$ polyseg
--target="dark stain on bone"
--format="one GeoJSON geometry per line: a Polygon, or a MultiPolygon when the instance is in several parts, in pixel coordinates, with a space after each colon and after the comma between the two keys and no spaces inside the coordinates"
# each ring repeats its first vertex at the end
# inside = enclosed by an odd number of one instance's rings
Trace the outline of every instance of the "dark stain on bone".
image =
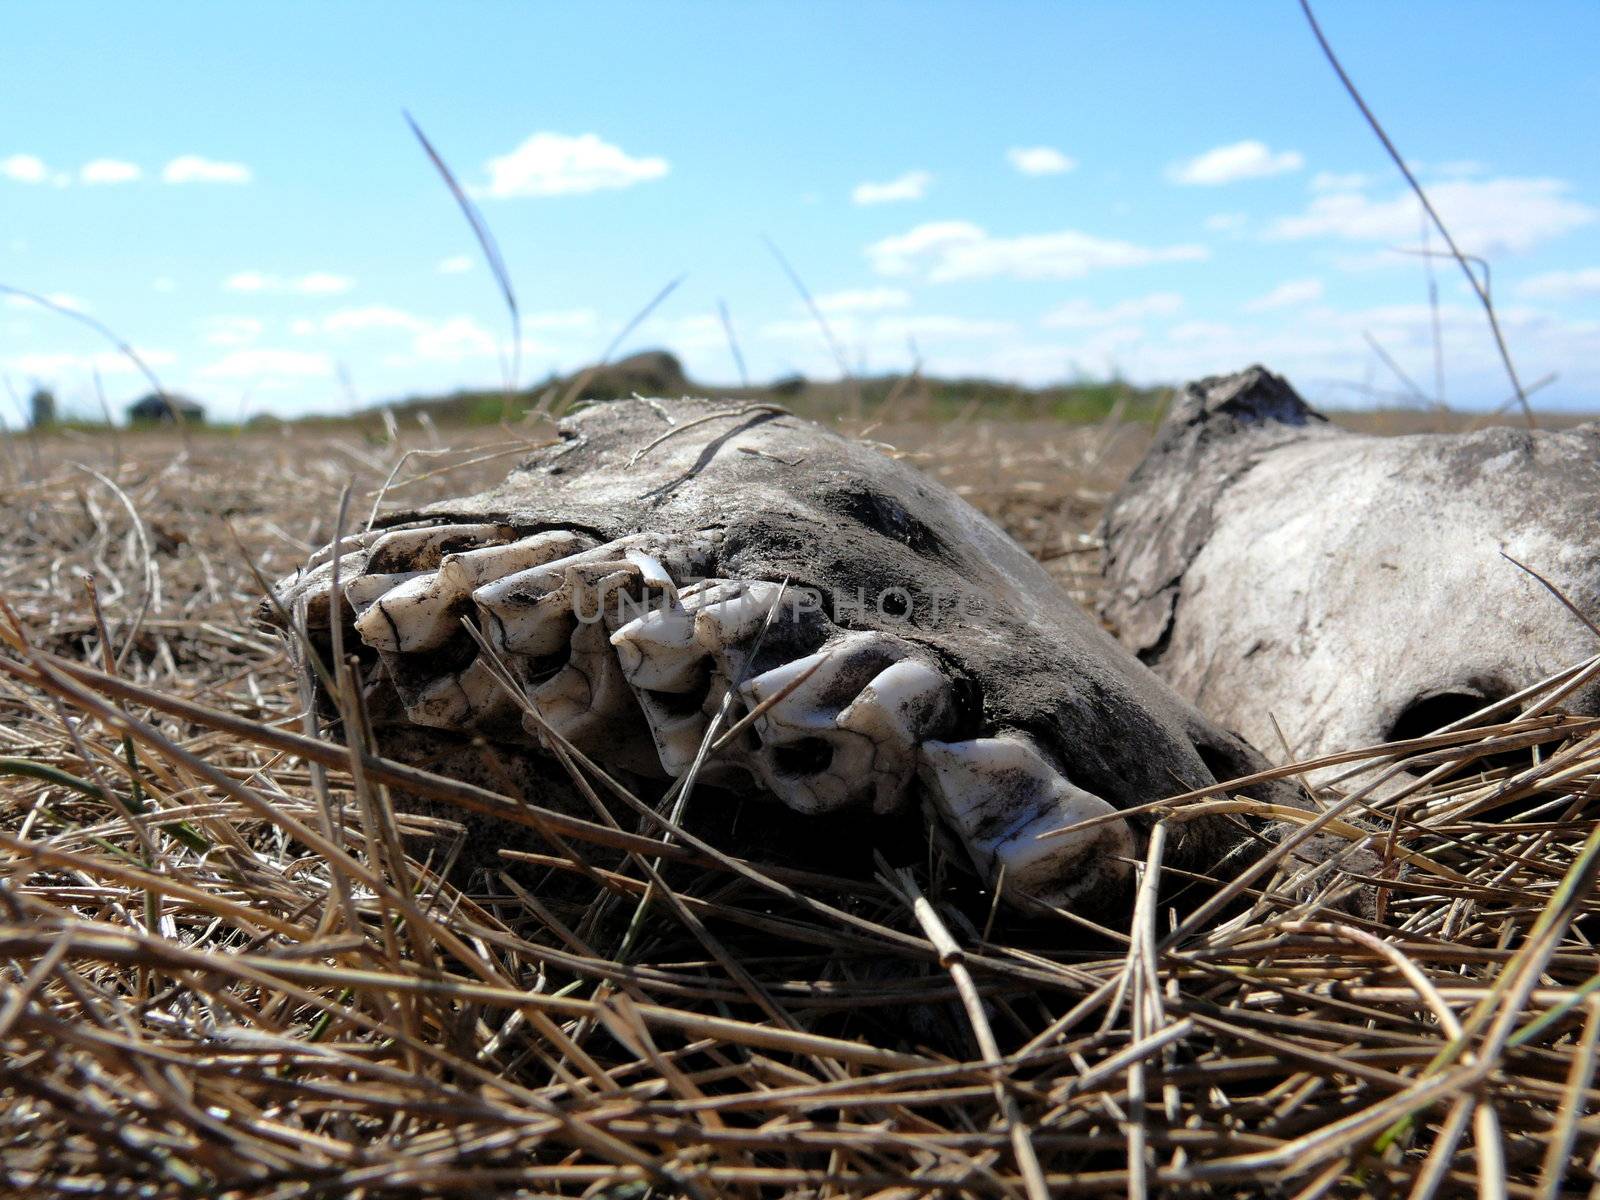
{"type": "Polygon", "coordinates": [[[797,778],[803,778],[823,773],[830,767],[834,753],[833,747],[823,738],[808,737],[772,746],[772,755],[775,768],[781,774],[797,778]]]}
{"type": "Polygon", "coordinates": [[[838,513],[847,520],[908,547],[918,554],[933,554],[942,552],[944,548],[937,534],[914,514],[896,496],[875,488],[867,480],[857,480],[833,490],[825,491],[818,498],[823,506],[838,513]]]}

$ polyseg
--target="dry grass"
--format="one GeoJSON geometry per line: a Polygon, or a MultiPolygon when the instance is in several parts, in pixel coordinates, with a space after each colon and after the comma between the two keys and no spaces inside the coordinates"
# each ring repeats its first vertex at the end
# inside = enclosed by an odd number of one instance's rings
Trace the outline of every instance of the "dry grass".
{"type": "MultiPolygon", "coordinates": [[[[702,836],[730,811],[706,797],[678,824],[578,765],[594,805],[586,817],[546,810],[306,738],[300,696],[277,646],[248,622],[259,591],[246,559],[275,576],[329,537],[346,483],[359,521],[397,464],[397,498],[412,502],[478,487],[508,466],[509,437],[402,462],[401,445],[291,433],[278,437],[49,441],[0,447],[7,526],[0,610],[0,1189],[31,1195],[352,1195],[863,1196],[1103,1194],[1568,1194],[1600,1179],[1600,1119],[1592,1077],[1600,1026],[1600,958],[1591,946],[1600,794],[1600,723],[1555,716],[1566,679],[1473,730],[1349,755],[1350,781],[1321,793],[1317,819],[1211,901],[1162,868],[1166,834],[1200,806],[1250,810],[1222,794],[1171,798],[1152,840],[1135,913],[1112,927],[1010,919],[923,852],[855,870],[730,851],[702,836]],[[453,843],[447,823],[392,816],[392,789],[514,822],[503,878],[464,894],[430,873],[453,843]],[[1375,875],[1293,853],[1299,835],[1355,835],[1374,828],[1375,875]],[[1339,901],[1362,887],[1378,914],[1339,901]]],[[[1146,436],[1138,430],[963,426],[928,432],[889,424],[867,435],[895,443],[1000,519],[1083,597],[1095,586],[1094,517],[1146,436]]],[[[776,820],[756,804],[731,810],[746,824],[776,820]]]]}

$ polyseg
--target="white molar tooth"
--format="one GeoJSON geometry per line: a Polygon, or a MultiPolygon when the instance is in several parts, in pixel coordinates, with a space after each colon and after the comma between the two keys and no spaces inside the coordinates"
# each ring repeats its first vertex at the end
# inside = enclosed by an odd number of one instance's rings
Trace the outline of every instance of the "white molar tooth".
{"type": "MultiPolygon", "coordinates": [[[[280,581],[273,587],[273,593],[292,621],[302,621],[309,630],[327,629],[331,623],[333,607],[334,560],[326,555],[318,564],[280,581]]],[[[346,582],[361,575],[366,557],[360,553],[349,553],[339,557],[338,576],[342,591],[346,582]]],[[[269,606],[263,611],[274,624],[280,623],[275,608],[269,606]]]]}
{"type": "Polygon", "coordinates": [[[473,602],[485,616],[482,622],[485,633],[501,648],[510,653],[541,657],[556,653],[569,639],[575,622],[563,572],[555,570],[556,564],[532,568],[479,587],[472,592],[473,602]]]}
{"type": "Polygon", "coordinates": [[[403,587],[419,578],[418,573],[406,572],[402,573],[365,575],[359,576],[342,585],[345,599],[355,616],[354,627],[365,644],[382,652],[398,652],[401,647],[401,634],[376,605],[397,588],[403,587]]]}
{"type": "Polygon", "coordinates": [[[830,680],[828,669],[836,651],[830,648],[779,665],[746,682],[742,689],[751,708],[766,703],[770,704],[756,720],[756,730],[764,735],[783,729],[824,730],[833,726],[835,714],[819,711],[815,696],[830,680]]]}
{"type": "Polygon", "coordinates": [[[565,585],[576,621],[565,664],[551,677],[528,690],[529,702],[539,717],[524,717],[524,727],[536,737],[544,733],[541,723],[582,750],[604,750],[609,760],[632,769],[657,770],[657,761],[643,732],[640,711],[611,644],[607,617],[625,591],[638,587],[640,569],[629,561],[585,563],[567,568],[565,585]]]}
{"type": "Polygon", "coordinates": [[[911,646],[889,635],[869,632],[848,632],[835,637],[820,650],[774,668],[747,682],[742,689],[752,707],[787,691],[767,709],[757,723],[811,729],[833,729],[835,718],[887,667],[908,656],[911,646]]]}
{"type": "Polygon", "coordinates": [[[387,535],[389,531],[370,530],[360,533],[347,535],[339,541],[322,547],[311,554],[305,564],[305,571],[309,573],[330,563],[335,556],[359,558],[364,559],[372,546],[382,537],[387,535]]]}
{"type": "MultiPolygon", "coordinates": [[[[443,556],[436,571],[422,572],[383,596],[379,602],[389,625],[399,633],[398,653],[419,653],[439,648],[460,633],[460,618],[465,614],[473,589],[490,580],[567,557],[589,545],[589,539],[562,531],[534,535],[511,544],[488,546],[443,556]]],[[[452,542],[479,530],[495,531],[498,527],[457,526],[433,532],[448,533],[452,542]]],[[[434,550],[444,542],[442,536],[431,545],[434,550]]],[[[370,623],[378,626],[376,615],[370,623]]]]}
{"type": "MultiPolygon", "coordinates": [[[[881,811],[895,807],[908,786],[915,761],[914,737],[900,738],[898,752],[892,734],[879,739],[867,706],[855,710],[862,729],[838,721],[888,668],[911,651],[910,645],[883,633],[856,632],[840,635],[819,651],[768,671],[742,686],[740,699],[752,708],[767,705],[753,724],[763,743],[754,760],[768,787],[788,806],[800,812],[826,812],[869,802],[881,811]]],[[[885,683],[891,695],[910,691],[923,682],[920,676],[891,676],[885,683]]]]}
{"type": "MultiPolygon", "coordinates": [[[[387,618],[400,633],[399,652],[416,653],[437,649],[458,634],[474,588],[495,578],[567,556],[589,544],[589,539],[561,531],[533,536],[508,545],[495,545],[443,556],[436,571],[423,573],[381,598],[381,604],[387,618]]],[[[452,535],[474,527],[451,527],[452,535]]]]}
{"type": "Polygon", "coordinates": [[[617,569],[637,572],[638,568],[622,559],[625,546],[616,542],[594,547],[498,578],[474,589],[471,598],[484,615],[482,623],[485,634],[501,648],[510,653],[541,657],[558,652],[571,635],[574,619],[568,575],[569,569],[607,563],[617,569]]]}
{"type": "Polygon", "coordinates": [[[440,563],[440,574],[463,592],[468,592],[498,579],[573,556],[593,547],[593,539],[577,533],[557,530],[538,533],[508,544],[483,547],[446,556],[440,563]]]}
{"type": "Polygon", "coordinates": [[[1087,828],[1050,837],[1041,836],[1079,823],[1116,814],[1116,809],[1105,800],[1070,783],[1031,742],[1020,736],[1004,736],[952,743],[928,740],[920,746],[920,773],[936,809],[959,835],[980,871],[993,883],[1002,874],[1007,899],[1027,904],[1062,907],[1127,877],[1135,847],[1133,832],[1125,820],[1103,821],[1087,828]]]}
{"type": "Polygon", "coordinates": [[[652,588],[664,591],[670,595],[675,594],[676,586],[674,579],[660,558],[636,549],[631,549],[625,552],[625,559],[637,567],[645,584],[652,588]]]}
{"type": "Polygon", "coordinates": [[[381,566],[391,561],[410,571],[417,572],[437,569],[442,559],[455,548],[470,545],[498,544],[512,536],[512,529],[506,525],[478,523],[409,528],[386,531],[372,544],[371,555],[381,566]]]}
{"type": "Polygon", "coordinates": [[[368,643],[388,652],[407,654],[427,652],[443,645],[461,629],[451,606],[458,609],[465,593],[453,592],[438,571],[427,571],[399,578],[404,580],[376,598],[357,620],[357,630],[368,643]]]}
{"type": "Polygon", "coordinates": [[[947,727],[954,713],[950,683],[938,670],[918,660],[906,659],[885,668],[835,719],[839,728],[867,737],[873,748],[871,767],[876,786],[873,809],[881,814],[895,810],[904,798],[917,768],[917,744],[947,727]]]}
{"type": "Polygon", "coordinates": [[[708,727],[708,719],[704,713],[698,710],[685,713],[674,712],[645,694],[639,698],[662,770],[672,778],[681,777],[693,763],[708,727]]]}
{"type": "Polygon", "coordinates": [[[406,709],[408,719],[418,724],[457,730],[476,727],[501,720],[517,707],[517,702],[506,690],[499,678],[481,659],[476,659],[457,674],[444,675],[421,688],[406,709]]]}
{"type": "Polygon", "coordinates": [[[840,713],[837,724],[866,733],[914,734],[915,741],[927,737],[947,715],[951,706],[950,686],[944,675],[919,659],[904,659],[887,667],[876,676],[855,700],[840,713]]]}
{"type": "Polygon", "coordinates": [[[668,598],[644,614],[622,625],[610,638],[625,677],[635,687],[654,691],[687,692],[699,685],[705,669],[705,652],[694,639],[694,618],[678,604],[668,598]]]}
{"type": "MultiPolygon", "coordinates": [[[[572,637],[569,661],[555,675],[531,689],[529,699],[547,725],[582,749],[595,742],[597,735],[622,723],[634,713],[634,700],[607,641],[603,626],[597,623],[580,624],[572,637]]],[[[529,721],[526,726],[535,734],[540,732],[536,722],[529,721]]]]}
{"type": "Polygon", "coordinates": [[[623,559],[577,564],[566,569],[563,587],[574,614],[580,623],[601,626],[607,634],[645,610],[645,601],[638,600],[633,594],[640,591],[640,570],[633,562],[623,559]]]}
{"type": "MultiPolygon", "coordinates": [[[[780,596],[782,585],[765,581],[710,580],[694,595],[695,637],[707,651],[716,651],[754,638],[764,624],[771,609],[780,596]]],[[[686,607],[690,606],[687,590],[683,595],[686,607]]]]}

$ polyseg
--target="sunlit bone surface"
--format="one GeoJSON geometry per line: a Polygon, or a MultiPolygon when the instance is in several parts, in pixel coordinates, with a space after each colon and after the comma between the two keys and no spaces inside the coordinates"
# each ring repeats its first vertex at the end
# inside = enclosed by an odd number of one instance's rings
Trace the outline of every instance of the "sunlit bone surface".
{"type": "MultiPolygon", "coordinates": [[[[892,811],[916,804],[953,834],[978,872],[1019,906],[1103,904],[1119,894],[1143,845],[1148,816],[1107,820],[1119,811],[1252,771],[1262,760],[1174,695],[1098,626],[1004,533],[949,491],[889,457],[775,409],[689,401],[622,401],[592,407],[562,423],[559,441],[536,452],[495,489],[397,518],[388,531],[351,539],[275,590],[324,648],[336,613],[352,647],[364,648],[370,705],[426,729],[463,732],[526,748],[564,738],[608,768],[668,778],[690,771],[719,716],[723,730],[753,713],[749,727],[702,759],[702,781],[763,790],[797,812],[892,811]],[[1047,839],[1039,835],[1089,819],[1093,825],[1047,839]]],[[[1180,825],[1168,863],[1210,869],[1236,840],[1236,826],[1194,821],[1180,825]]]]}
{"type": "MultiPolygon", "coordinates": [[[[1468,433],[1372,437],[1340,429],[1304,403],[1286,382],[1256,366],[1238,375],[1201,380],[1183,392],[1148,455],[1107,509],[1107,618],[1131,648],[1198,708],[1274,757],[1309,757],[1426,733],[1600,652],[1600,639],[1518,563],[1543,575],[1585,613],[1600,617],[1600,424],[1560,431],[1497,428],[1468,433]]],[[[1565,703],[1573,711],[1600,712],[1600,693],[1591,687],[1565,703]]]]}

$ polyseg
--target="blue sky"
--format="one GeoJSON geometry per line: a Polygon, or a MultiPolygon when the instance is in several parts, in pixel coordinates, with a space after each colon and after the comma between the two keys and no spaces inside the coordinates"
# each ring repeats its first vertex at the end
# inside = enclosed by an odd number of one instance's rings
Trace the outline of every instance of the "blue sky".
{"type": "MultiPolygon", "coordinates": [[[[218,415],[339,411],[353,403],[500,382],[508,320],[465,224],[402,121],[409,109],[474,193],[505,254],[524,313],[524,380],[593,360],[652,295],[681,274],[685,282],[622,349],[669,346],[701,380],[737,378],[716,305],[725,301],[752,377],[838,373],[827,346],[762,239],[769,236],[802,275],[856,369],[970,373],[1035,382],[1084,375],[1166,382],[1263,360],[1323,404],[1370,404],[1362,388],[1406,391],[1367,342],[1374,338],[1424,394],[1437,390],[1425,266],[1394,248],[1421,245],[1418,208],[1323,61],[1295,3],[746,3],[538,5],[478,3],[36,4],[7,6],[0,74],[0,282],[79,305],[141,350],[167,386],[206,398],[218,415]]],[[[1589,3],[1325,3],[1319,12],[1328,35],[1467,249],[1488,256],[1501,319],[1524,381],[1560,375],[1537,399],[1543,408],[1600,410],[1600,181],[1593,136],[1600,110],[1600,6],[1589,3]]],[[[95,411],[93,371],[115,405],[140,393],[139,377],[87,328],[14,299],[0,301],[0,370],[18,394],[43,380],[79,411],[95,411]]],[[[1452,263],[1437,264],[1445,398],[1462,407],[1498,404],[1509,390],[1475,301],[1452,263]]]]}

